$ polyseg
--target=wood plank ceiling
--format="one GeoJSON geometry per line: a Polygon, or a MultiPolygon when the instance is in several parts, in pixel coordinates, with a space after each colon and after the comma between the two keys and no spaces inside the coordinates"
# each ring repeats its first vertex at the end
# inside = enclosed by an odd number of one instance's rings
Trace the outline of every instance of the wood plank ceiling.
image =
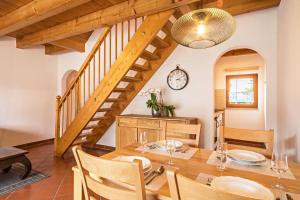
{"type": "MultiPolygon", "coordinates": [[[[122,0],[0,0],[0,37],[5,35],[17,38],[17,48],[27,48],[36,45],[44,45],[46,54],[54,54],[72,51],[85,52],[85,44],[91,35],[92,31],[99,27],[116,23],[136,17],[152,14],[162,11],[181,7],[188,4],[193,5],[193,8],[198,8],[201,4],[201,0],[122,0]]],[[[221,7],[234,15],[240,14],[276,6],[280,4],[280,0],[204,0],[203,7],[221,7]]]]}

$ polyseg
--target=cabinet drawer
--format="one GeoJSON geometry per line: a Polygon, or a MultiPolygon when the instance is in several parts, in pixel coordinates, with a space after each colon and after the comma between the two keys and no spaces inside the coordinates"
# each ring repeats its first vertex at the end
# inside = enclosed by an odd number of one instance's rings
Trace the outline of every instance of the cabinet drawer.
{"type": "Polygon", "coordinates": [[[132,127],[136,127],[137,125],[137,119],[133,118],[119,118],[118,125],[121,126],[132,127]]]}
{"type": "Polygon", "coordinates": [[[187,124],[187,121],[183,120],[170,120],[166,122],[168,123],[172,123],[183,124],[187,124]]]}
{"type": "Polygon", "coordinates": [[[138,119],[138,127],[147,128],[152,128],[159,129],[160,127],[160,120],[150,119],[138,119]]]}

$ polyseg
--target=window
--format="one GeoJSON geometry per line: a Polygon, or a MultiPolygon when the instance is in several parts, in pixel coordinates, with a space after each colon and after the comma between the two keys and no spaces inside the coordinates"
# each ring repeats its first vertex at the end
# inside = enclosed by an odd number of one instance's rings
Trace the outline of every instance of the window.
{"type": "Polygon", "coordinates": [[[258,104],[258,74],[248,74],[244,75],[230,75],[226,76],[226,107],[233,108],[257,108],[258,104]]]}

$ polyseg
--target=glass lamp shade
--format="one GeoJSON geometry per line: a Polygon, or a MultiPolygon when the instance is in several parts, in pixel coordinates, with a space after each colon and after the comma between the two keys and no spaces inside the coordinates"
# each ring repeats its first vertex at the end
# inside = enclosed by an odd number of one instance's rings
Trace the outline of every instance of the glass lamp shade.
{"type": "Polygon", "coordinates": [[[235,19],[227,12],[223,10],[216,8],[206,8],[193,11],[186,14],[177,19],[173,25],[171,31],[172,36],[176,42],[180,44],[191,48],[200,49],[208,48],[216,45],[223,42],[232,36],[235,31],[235,25],[236,27],[235,19]]]}

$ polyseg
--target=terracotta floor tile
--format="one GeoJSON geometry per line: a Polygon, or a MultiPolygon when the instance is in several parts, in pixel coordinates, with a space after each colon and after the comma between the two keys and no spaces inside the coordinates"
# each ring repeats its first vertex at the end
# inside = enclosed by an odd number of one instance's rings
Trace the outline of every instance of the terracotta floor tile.
{"type": "Polygon", "coordinates": [[[0,196],[0,200],[6,200],[7,198],[10,194],[5,194],[7,195],[2,195],[0,196]]]}
{"type": "MultiPolygon", "coordinates": [[[[71,151],[69,151],[65,154],[64,159],[59,159],[54,156],[53,144],[49,144],[27,149],[29,152],[28,157],[32,163],[33,169],[49,175],[49,178],[27,186],[20,189],[10,194],[0,196],[0,200],[73,200],[73,175],[72,168],[75,164],[75,162],[71,151]]],[[[108,153],[103,151],[95,151],[94,154],[101,155],[108,153]]]]}

